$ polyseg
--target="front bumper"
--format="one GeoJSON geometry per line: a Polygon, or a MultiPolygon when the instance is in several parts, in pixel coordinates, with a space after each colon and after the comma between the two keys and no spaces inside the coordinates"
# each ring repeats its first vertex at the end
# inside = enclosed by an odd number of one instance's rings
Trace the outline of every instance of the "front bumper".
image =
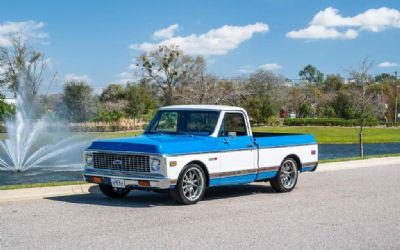
{"type": "Polygon", "coordinates": [[[176,181],[170,179],[160,174],[133,173],[102,169],[89,168],[85,168],[82,174],[85,180],[92,183],[111,185],[111,179],[120,179],[125,181],[126,188],[130,189],[143,188],[166,189],[172,188],[176,185],[176,181]],[[141,186],[138,181],[148,181],[150,185],[148,186],[141,186]],[[93,180],[93,177],[102,177],[103,181],[100,183],[93,180]]]}

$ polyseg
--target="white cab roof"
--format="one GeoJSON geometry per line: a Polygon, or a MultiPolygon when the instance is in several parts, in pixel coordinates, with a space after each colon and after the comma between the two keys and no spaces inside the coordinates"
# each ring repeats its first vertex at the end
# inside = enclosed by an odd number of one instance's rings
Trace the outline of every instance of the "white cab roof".
{"type": "Polygon", "coordinates": [[[231,106],[219,105],[175,105],[171,106],[168,106],[160,108],[160,110],[203,110],[222,111],[241,111],[245,112],[245,110],[243,108],[231,106]]]}

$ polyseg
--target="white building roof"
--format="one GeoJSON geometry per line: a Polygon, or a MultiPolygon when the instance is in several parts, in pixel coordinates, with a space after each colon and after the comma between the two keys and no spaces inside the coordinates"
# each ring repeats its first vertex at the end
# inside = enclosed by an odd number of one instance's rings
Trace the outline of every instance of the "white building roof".
{"type": "Polygon", "coordinates": [[[222,111],[241,111],[245,112],[245,110],[243,108],[231,106],[219,105],[171,105],[173,106],[168,106],[160,108],[160,110],[203,110],[222,111]]]}

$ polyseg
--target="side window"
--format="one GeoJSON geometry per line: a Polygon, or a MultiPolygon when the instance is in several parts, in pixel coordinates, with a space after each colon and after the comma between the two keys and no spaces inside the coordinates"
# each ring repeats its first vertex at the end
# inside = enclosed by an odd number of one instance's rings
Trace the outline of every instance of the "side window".
{"type": "Polygon", "coordinates": [[[227,136],[230,134],[237,136],[247,136],[247,133],[245,120],[243,114],[239,113],[226,113],[223,121],[220,128],[219,135],[220,136],[227,136]]]}

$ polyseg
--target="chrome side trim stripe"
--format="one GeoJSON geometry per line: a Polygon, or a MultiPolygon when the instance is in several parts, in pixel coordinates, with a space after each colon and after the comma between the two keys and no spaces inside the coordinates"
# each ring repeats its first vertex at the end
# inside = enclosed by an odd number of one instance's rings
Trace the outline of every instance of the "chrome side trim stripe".
{"type": "Polygon", "coordinates": [[[318,164],[318,162],[306,162],[308,163],[304,163],[303,162],[302,167],[305,167],[314,166],[318,164]]]}
{"type": "Polygon", "coordinates": [[[276,166],[272,167],[267,167],[256,169],[252,169],[233,171],[217,173],[210,174],[210,178],[218,178],[227,177],[244,175],[249,174],[253,174],[265,172],[276,171],[279,169],[279,166],[276,166]]]}

